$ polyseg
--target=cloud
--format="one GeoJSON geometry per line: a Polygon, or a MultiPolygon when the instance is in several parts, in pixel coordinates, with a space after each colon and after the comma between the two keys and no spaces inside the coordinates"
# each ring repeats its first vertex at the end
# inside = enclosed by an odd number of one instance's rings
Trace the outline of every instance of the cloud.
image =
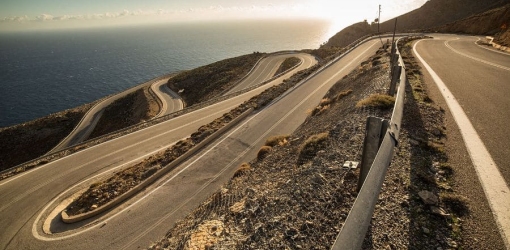
{"type": "Polygon", "coordinates": [[[30,18],[26,15],[24,16],[20,16],[6,17],[1,20],[3,22],[23,22],[30,21],[30,18]]]}
{"type": "Polygon", "coordinates": [[[36,20],[41,21],[47,21],[52,20],[55,18],[52,15],[48,14],[42,14],[38,16],[37,15],[36,20]]]}
{"type": "Polygon", "coordinates": [[[53,17],[52,21],[53,20],[67,20],[72,18],[72,16],[68,15],[62,15],[64,16],[53,17]]]}
{"type": "Polygon", "coordinates": [[[102,20],[111,23],[132,22],[130,23],[160,21],[175,21],[198,20],[216,20],[227,19],[277,17],[298,17],[309,16],[309,8],[305,8],[301,5],[290,4],[268,4],[266,5],[246,5],[248,6],[232,5],[228,6],[222,5],[215,5],[204,7],[187,8],[177,9],[163,9],[159,8],[153,9],[140,9],[132,11],[125,9],[118,12],[95,13],[75,15],[68,14],[54,15],[46,13],[33,17],[24,16],[6,17],[0,20],[1,23],[11,22],[30,23],[34,22],[43,23],[49,23],[67,25],[74,23],[79,23],[84,25],[96,23],[102,20]]]}

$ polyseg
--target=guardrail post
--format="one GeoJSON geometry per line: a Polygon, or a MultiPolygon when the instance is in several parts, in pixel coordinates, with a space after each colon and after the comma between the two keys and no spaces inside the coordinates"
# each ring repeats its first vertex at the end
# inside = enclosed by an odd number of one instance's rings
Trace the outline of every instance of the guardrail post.
{"type": "Polygon", "coordinates": [[[394,42],[392,44],[391,51],[391,55],[395,55],[396,53],[396,46],[394,42]]]}
{"type": "Polygon", "coordinates": [[[388,95],[393,96],[395,95],[396,85],[400,80],[400,78],[402,67],[397,65],[394,65],[392,68],[392,73],[390,85],[388,92],[388,95]]]}
{"type": "Polygon", "coordinates": [[[382,141],[389,126],[389,122],[390,121],[375,117],[368,117],[367,119],[365,136],[364,141],[362,156],[360,171],[360,176],[358,181],[357,190],[359,192],[369,172],[374,160],[376,156],[382,141]]]}

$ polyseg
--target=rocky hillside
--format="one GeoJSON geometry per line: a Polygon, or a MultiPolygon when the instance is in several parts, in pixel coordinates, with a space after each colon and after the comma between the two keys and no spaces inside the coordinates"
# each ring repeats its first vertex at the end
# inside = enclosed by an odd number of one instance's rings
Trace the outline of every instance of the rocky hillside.
{"type": "Polygon", "coordinates": [[[119,130],[149,119],[155,116],[159,110],[159,108],[156,102],[148,92],[149,86],[147,86],[131,93],[122,98],[119,99],[108,106],[99,120],[95,128],[88,139],[94,138],[119,130]]]}
{"type": "Polygon", "coordinates": [[[446,33],[461,33],[485,35],[495,36],[495,42],[506,46],[510,46],[510,31],[507,26],[510,25],[510,4],[484,12],[455,22],[444,25],[433,30],[446,33]]]}
{"type": "Polygon", "coordinates": [[[43,155],[53,148],[63,139],[68,135],[79,122],[83,116],[95,103],[94,102],[46,116],[41,118],[17,125],[4,128],[0,128],[0,170],[4,170],[43,155]]]}
{"type": "Polygon", "coordinates": [[[342,30],[329,39],[327,43],[322,47],[344,47],[363,36],[375,33],[377,30],[376,26],[372,27],[367,21],[356,23],[342,30]]]}
{"type": "MultiPolygon", "coordinates": [[[[464,33],[486,34],[490,31],[494,32],[495,28],[489,29],[495,25],[494,21],[500,20],[506,20],[507,26],[509,21],[508,16],[504,19],[505,15],[501,10],[493,12],[489,11],[509,4],[510,0],[486,0],[482,1],[476,0],[429,0],[422,7],[405,14],[397,17],[397,31],[409,31],[422,30],[433,31],[440,30],[439,27],[443,27],[448,24],[488,11],[487,18],[474,17],[462,25],[456,25],[450,26],[452,31],[464,33]],[[482,22],[487,22],[487,28],[480,27],[486,24],[482,22]],[[493,13],[497,16],[492,17],[493,13]]],[[[376,32],[376,29],[366,22],[362,22],[350,26],[339,32],[329,39],[329,41],[322,47],[340,47],[350,43],[366,35],[376,32]]],[[[381,32],[388,32],[393,31],[395,19],[391,19],[380,24],[380,28],[381,32]]],[[[501,27],[502,23],[497,26],[501,27]]],[[[449,30],[444,29],[445,32],[449,30]]]]}
{"type": "MultiPolygon", "coordinates": [[[[401,31],[415,30],[428,29],[441,26],[458,20],[502,6],[510,2],[509,0],[439,0],[429,0],[420,8],[405,14],[398,17],[398,30],[401,31]]],[[[385,32],[393,30],[395,19],[391,19],[381,24],[381,31],[385,32]]]]}
{"type": "Polygon", "coordinates": [[[205,101],[220,95],[231,88],[249,72],[256,63],[264,54],[259,52],[223,60],[188,71],[179,74],[168,81],[169,88],[176,92],[179,92],[188,107],[198,103],[205,101]]]}

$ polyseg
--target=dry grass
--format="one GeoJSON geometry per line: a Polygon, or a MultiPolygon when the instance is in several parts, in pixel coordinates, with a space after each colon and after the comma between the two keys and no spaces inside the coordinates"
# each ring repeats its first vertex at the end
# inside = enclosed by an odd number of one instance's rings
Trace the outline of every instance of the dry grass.
{"type": "Polygon", "coordinates": [[[273,147],[278,145],[280,146],[284,146],[288,144],[289,135],[276,135],[278,136],[273,136],[268,138],[265,143],[265,146],[273,147]]]}
{"type": "Polygon", "coordinates": [[[338,101],[351,94],[353,91],[349,89],[350,90],[343,91],[337,94],[334,99],[335,102],[338,101]]]}
{"type": "Polygon", "coordinates": [[[267,146],[262,146],[257,154],[257,159],[261,160],[270,153],[270,152],[272,148],[273,147],[267,146]]]}
{"type": "Polygon", "coordinates": [[[310,113],[313,116],[319,115],[323,113],[330,108],[331,104],[332,104],[332,100],[328,98],[323,98],[317,107],[313,109],[310,113]]]}
{"type": "Polygon", "coordinates": [[[241,176],[252,170],[251,166],[247,163],[242,163],[239,167],[234,174],[234,178],[237,177],[241,176]]]}
{"type": "Polygon", "coordinates": [[[299,149],[298,164],[302,164],[313,158],[323,145],[322,145],[327,139],[330,133],[326,132],[322,133],[311,136],[303,143],[299,149]]]}
{"type": "Polygon", "coordinates": [[[464,216],[469,214],[468,200],[464,197],[459,195],[447,193],[441,193],[440,196],[441,203],[450,211],[459,216],[464,216]]]}
{"type": "Polygon", "coordinates": [[[339,93],[332,98],[328,98],[328,97],[322,99],[317,107],[310,111],[310,115],[314,116],[322,114],[326,111],[330,109],[331,105],[332,105],[340,100],[345,97],[352,93],[352,90],[346,90],[339,93]]]}
{"type": "Polygon", "coordinates": [[[356,107],[375,107],[383,109],[388,109],[393,107],[395,102],[395,98],[391,96],[382,94],[373,94],[367,98],[360,101],[356,104],[356,107]]]}

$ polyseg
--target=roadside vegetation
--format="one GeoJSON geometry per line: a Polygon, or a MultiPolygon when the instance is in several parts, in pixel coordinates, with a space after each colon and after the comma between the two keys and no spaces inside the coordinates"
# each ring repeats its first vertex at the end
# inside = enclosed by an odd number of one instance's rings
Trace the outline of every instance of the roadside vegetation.
{"type": "Polygon", "coordinates": [[[362,100],[357,103],[356,107],[373,107],[385,109],[388,109],[393,107],[395,102],[395,98],[391,96],[383,94],[374,94],[370,96],[369,97],[362,100]]]}
{"type": "Polygon", "coordinates": [[[298,159],[297,163],[301,165],[305,163],[309,160],[314,158],[319,150],[320,150],[325,147],[324,143],[327,139],[329,135],[328,131],[322,133],[310,136],[300,147],[299,150],[298,159]]]}

